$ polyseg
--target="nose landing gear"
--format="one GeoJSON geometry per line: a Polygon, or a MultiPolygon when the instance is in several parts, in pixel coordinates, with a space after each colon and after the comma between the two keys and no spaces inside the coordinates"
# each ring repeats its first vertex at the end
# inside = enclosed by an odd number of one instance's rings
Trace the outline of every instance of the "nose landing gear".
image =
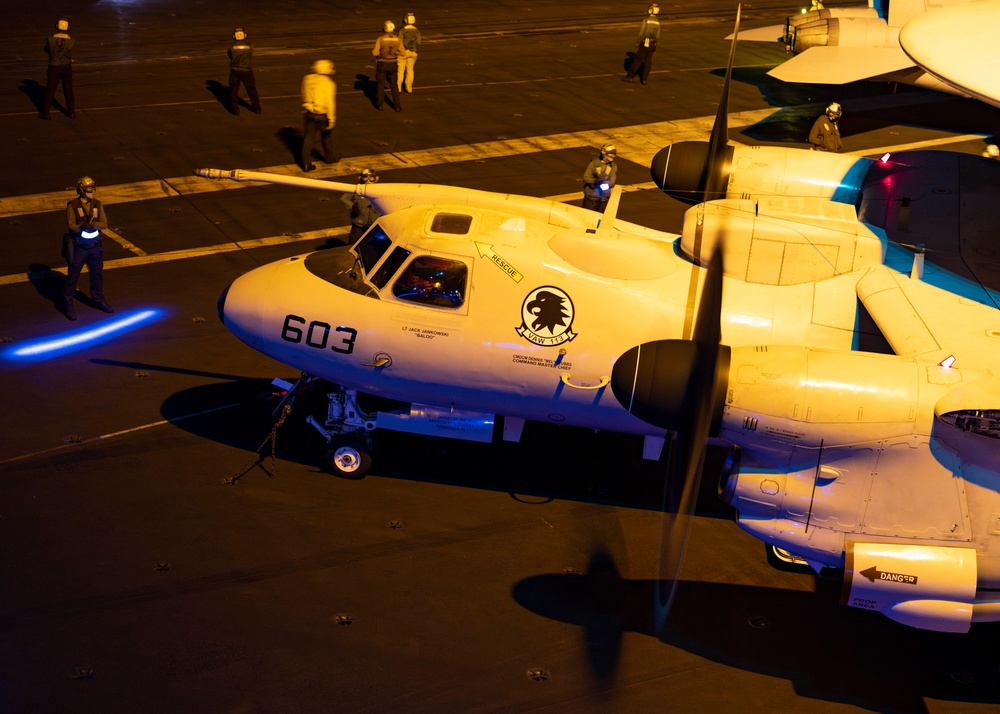
{"type": "Polygon", "coordinates": [[[371,447],[370,440],[363,439],[360,435],[348,434],[341,434],[333,437],[330,441],[325,456],[323,465],[325,469],[335,475],[351,479],[359,479],[366,475],[372,465],[371,447]]]}

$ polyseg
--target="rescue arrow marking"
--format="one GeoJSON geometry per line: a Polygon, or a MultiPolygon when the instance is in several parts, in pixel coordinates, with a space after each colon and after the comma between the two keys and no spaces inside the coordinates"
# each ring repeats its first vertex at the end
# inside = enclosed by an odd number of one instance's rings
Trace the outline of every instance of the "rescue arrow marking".
{"type": "Polygon", "coordinates": [[[879,571],[877,570],[877,566],[873,566],[859,573],[874,583],[876,580],[896,582],[905,584],[916,585],[918,581],[918,577],[914,575],[910,575],[879,571]]]}
{"type": "Polygon", "coordinates": [[[486,258],[495,264],[504,272],[516,282],[520,282],[524,276],[499,255],[492,250],[492,245],[483,243],[476,241],[475,244],[479,252],[480,256],[486,258]]]}

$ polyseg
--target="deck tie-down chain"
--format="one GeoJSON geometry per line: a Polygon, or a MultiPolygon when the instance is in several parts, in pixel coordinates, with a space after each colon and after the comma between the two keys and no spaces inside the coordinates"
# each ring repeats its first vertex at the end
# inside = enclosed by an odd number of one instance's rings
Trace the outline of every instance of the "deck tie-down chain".
{"type": "Polygon", "coordinates": [[[289,400],[282,408],[279,417],[272,428],[269,434],[262,442],[251,457],[236,475],[230,478],[223,479],[223,483],[227,485],[235,485],[238,480],[255,466],[262,463],[263,459],[261,452],[269,441],[271,445],[270,462],[270,471],[264,469],[270,478],[275,475],[276,447],[276,436],[278,429],[282,426],[292,409],[293,400],[289,400]]]}

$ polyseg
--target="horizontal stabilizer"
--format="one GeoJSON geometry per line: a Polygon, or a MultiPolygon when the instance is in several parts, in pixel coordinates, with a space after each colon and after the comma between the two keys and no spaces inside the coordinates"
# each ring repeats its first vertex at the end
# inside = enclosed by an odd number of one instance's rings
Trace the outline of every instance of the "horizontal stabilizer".
{"type": "Polygon", "coordinates": [[[898,47],[888,48],[828,47],[812,47],[769,71],[769,75],[786,82],[824,84],[843,84],[866,79],[914,67],[914,62],[898,47]]]}
{"type": "MultiPolygon", "coordinates": [[[[782,23],[781,25],[773,25],[760,28],[747,30],[741,29],[739,35],[739,41],[745,41],[768,42],[783,42],[785,27],[782,23]]],[[[728,41],[732,41],[733,36],[732,34],[724,38],[728,41]]]]}

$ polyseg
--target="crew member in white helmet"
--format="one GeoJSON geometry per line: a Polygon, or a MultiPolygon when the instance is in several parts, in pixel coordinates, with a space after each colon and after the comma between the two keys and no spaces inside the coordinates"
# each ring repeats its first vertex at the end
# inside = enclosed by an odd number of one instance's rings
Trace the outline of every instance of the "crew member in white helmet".
{"type": "Polygon", "coordinates": [[[318,60],[311,66],[311,73],[304,76],[302,84],[302,103],[304,123],[304,133],[302,151],[302,165],[304,171],[312,171],[315,167],[312,161],[312,153],[318,141],[321,145],[323,160],[330,165],[340,160],[340,154],[333,155],[332,150],[331,134],[335,125],[336,103],[336,87],[332,78],[335,72],[334,62],[327,60],[318,60]]]}
{"type": "Polygon", "coordinates": [[[813,149],[831,152],[840,152],[842,148],[842,142],[838,122],[843,113],[840,103],[833,102],[826,109],[825,114],[818,117],[815,121],[809,136],[809,140],[813,145],[813,149]]]}
{"type": "MultiPolygon", "coordinates": [[[[350,210],[351,228],[348,239],[348,244],[353,245],[381,215],[379,211],[366,197],[351,193],[346,193],[341,196],[342,203],[350,210]]],[[[379,182],[379,175],[371,168],[364,168],[358,177],[358,183],[362,185],[379,182]]]]}
{"type": "Polygon", "coordinates": [[[398,73],[397,84],[399,91],[403,91],[404,86],[407,93],[412,93],[414,74],[414,66],[418,56],[417,47],[421,40],[420,31],[415,25],[415,15],[411,12],[404,17],[404,25],[400,32],[400,40],[403,47],[403,53],[397,58],[397,69],[398,73]]]}
{"type": "Polygon", "coordinates": [[[615,163],[616,147],[610,143],[605,143],[601,148],[600,154],[594,157],[588,165],[583,176],[584,192],[582,207],[603,213],[610,198],[611,192],[616,183],[617,173],[617,167],[615,163]]]}
{"type": "Polygon", "coordinates": [[[653,58],[660,35],[659,6],[654,3],[647,8],[647,15],[641,22],[637,38],[636,53],[625,76],[622,81],[631,82],[638,73],[642,86],[646,84],[651,70],[653,58]]]}
{"type": "Polygon", "coordinates": [[[253,45],[248,41],[246,32],[241,28],[236,28],[232,36],[233,41],[228,51],[230,66],[229,84],[230,88],[230,110],[234,115],[239,116],[239,92],[241,84],[245,85],[254,113],[261,114],[261,108],[252,66],[253,45]]]}
{"type": "Polygon", "coordinates": [[[87,175],[78,179],[76,187],[78,196],[67,203],[67,220],[68,230],[64,236],[63,255],[67,261],[67,277],[64,287],[64,315],[73,322],[77,317],[74,306],[74,299],[79,278],[84,265],[88,267],[91,298],[98,309],[106,313],[113,313],[114,309],[107,303],[104,293],[102,231],[107,228],[107,218],[101,201],[96,198],[96,182],[87,175]]]}
{"type": "Polygon", "coordinates": [[[57,86],[61,81],[66,101],[66,112],[70,119],[75,119],[75,98],[72,79],[72,52],[75,42],[69,34],[69,20],[64,17],[58,20],[55,26],[56,32],[47,38],[44,46],[44,50],[48,56],[48,61],[45,98],[41,110],[38,115],[40,119],[49,120],[51,108],[57,86]]]}
{"type": "Polygon", "coordinates": [[[395,111],[402,111],[399,99],[398,68],[398,59],[404,52],[402,44],[399,38],[395,33],[395,24],[391,21],[386,21],[383,25],[383,34],[377,38],[372,54],[376,61],[376,105],[379,112],[383,109],[386,86],[392,94],[392,101],[395,111]]]}

